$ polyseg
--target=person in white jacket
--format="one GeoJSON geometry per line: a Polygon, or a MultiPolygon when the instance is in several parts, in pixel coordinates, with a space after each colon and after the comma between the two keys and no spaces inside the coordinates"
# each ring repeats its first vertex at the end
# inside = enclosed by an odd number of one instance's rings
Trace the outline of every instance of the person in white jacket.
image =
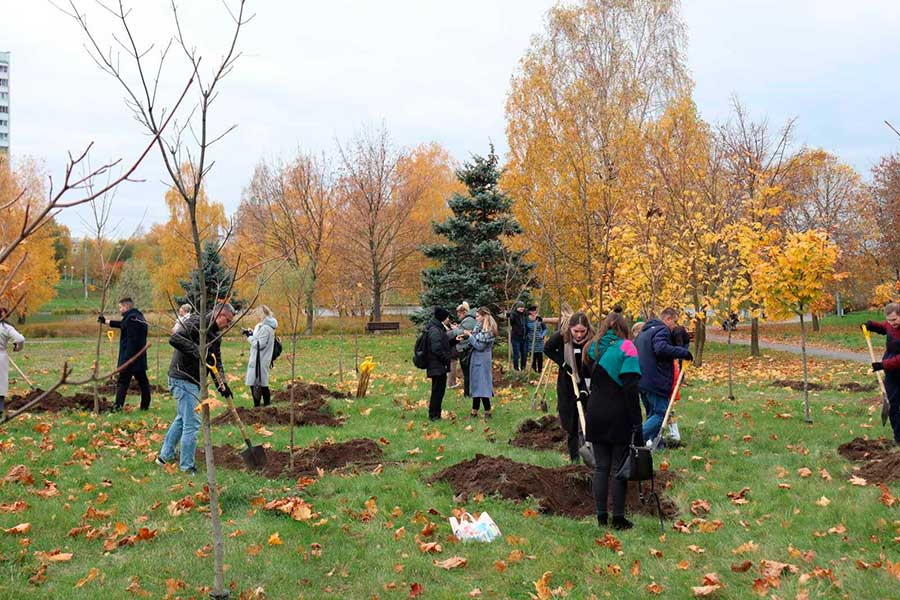
{"type": "Polygon", "coordinates": [[[8,393],[9,350],[15,352],[20,351],[23,347],[25,339],[17,330],[6,322],[8,313],[8,309],[4,308],[0,308],[0,417],[5,417],[6,412],[5,407],[5,400],[8,393]]]}
{"type": "Polygon", "coordinates": [[[252,330],[244,329],[242,333],[247,336],[250,348],[245,384],[250,386],[255,407],[270,405],[269,373],[271,365],[275,342],[275,332],[277,324],[274,314],[268,306],[262,305],[257,309],[262,319],[252,330]]]}

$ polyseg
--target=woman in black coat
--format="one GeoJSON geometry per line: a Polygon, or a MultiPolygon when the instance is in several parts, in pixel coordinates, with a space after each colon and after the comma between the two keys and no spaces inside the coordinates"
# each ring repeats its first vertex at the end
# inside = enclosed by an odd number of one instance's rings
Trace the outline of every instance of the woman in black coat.
{"type": "Polygon", "coordinates": [[[579,460],[578,450],[580,446],[579,434],[580,430],[576,402],[580,391],[587,392],[587,384],[581,378],[582,355],[584,347],[593,337],[593,331],[588,318],[582,311],[571,315],[567,321],[561,322],[559,330],[551,335],[544,348],[544,354],[560,367],[557,382],[557,407],[561,426],[568,434],[568,451],[571,462],[575,465],[579,460]],[[572,378],[573,372],[578,381],[580,390],[576,392],[573,387],[572,378]]]}
{"type": "MultiPolygon", "coordinates": [[[[586,439],[592,444],[595,461],[593,485],[598,521],[602,528],[608,524],[608,497],[610,478],[621,464],[630,443],[642,444],[642,418],[639,399],[640,366],[636,346],[628,339],[630,331],[621,313],[612,312],[604,321],[597,338],[587,349],[583,374],[590,379],[590,397],[586,413],[586,439]]],[[[633,524],[624,515],[627,481],[612,479],[612,526],[616,529],[630,529],[633,524]]]]}

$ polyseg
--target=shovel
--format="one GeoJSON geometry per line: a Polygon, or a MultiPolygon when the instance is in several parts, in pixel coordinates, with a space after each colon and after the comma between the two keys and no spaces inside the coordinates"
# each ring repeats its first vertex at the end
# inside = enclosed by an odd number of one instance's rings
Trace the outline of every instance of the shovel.
{"type": "Polygon", "coordinates": [[[672,410],[689,364],[689,362],[684,362],[681,369],[677,380],[671,394],[669,403],[658,433],[654,439],[650,447],[651,451],[655,451],[658,447],[662,439],[663,432],[668,423],[672,410]]]}
{"type": "MultiPolygon", "coordinates": [[[[882,406],[881,417],[882,425],[885,426],[888,420],[890,408],[889,404],[888,397],[883,378],[883,373],[880,371],[876,371],[875,374],[882,392],[883,401],[882,406]]],[[[864,323],[861,327],[866,340],[872,363],[876,362],[876,359],[869,330],[864,323]]]]}
{"type": "MultiPolygon", "coordinates": [[[[576,394],[576,406],[578,413],[582,437],[586,434],[586,421],[580,397],[581,397],[579,385],[575,377],[574,373],[570,373],[574,391],[576,394]]],[[[585,440],[579,447],[578,452],[585,464],[592,468],[595,468],[595,461],[591,443],[585,440]]]]}
{"type": "Polygon", "coordinates": [[[33,383],[27,376],[13,360],[11,356],[8,356],[8,361],[15,369],[24,379],[28,384],[32,390],[36,390],[37,388],[33,383]]]}
{"type": "MultiPolygon", "coordinates": [[[[266,465],[267,459],[264,448],[261,445],[253,446],[246,433],[244,424],[234,406],[230,396],[225,397],[229,409],[234,417],[247,448],[240,452],[241,457],[247,466],[257,471],[266,465]]],[[[213,362],[207,365],[212,372],[215,380],[218,384],[219,378],[219,373],[217,369],[215,356],[212,356],[213,362]]]]}

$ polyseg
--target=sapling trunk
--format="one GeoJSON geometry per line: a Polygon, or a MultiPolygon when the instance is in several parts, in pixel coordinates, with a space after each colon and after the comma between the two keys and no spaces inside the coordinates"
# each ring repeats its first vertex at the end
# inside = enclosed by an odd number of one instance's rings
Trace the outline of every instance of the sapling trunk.
{"type": "Polygon", "coordinates": [[[730,401],[735,399],[733,392],[733,356],[732,333],[733,326],[729,321],[728,326],[727,346],[728,348],[728,390],[729,394],[728,397],[730,401]]]}
{"type": "Polygon", "coordinates": [[[806,349],[806,338],[805,321],[802,309],[800,312],[801,336],[801,351],[803,367],[803,381],[804,403],[804,422],[812,424],[810,413],[808,383],[808,369],[806,349]]]}
{"type": "Polygon", "coordinates": [[[759,358],[761,355],[759,343],[759,318],[754,316],[751,320],[751,356],[759,358]]]}

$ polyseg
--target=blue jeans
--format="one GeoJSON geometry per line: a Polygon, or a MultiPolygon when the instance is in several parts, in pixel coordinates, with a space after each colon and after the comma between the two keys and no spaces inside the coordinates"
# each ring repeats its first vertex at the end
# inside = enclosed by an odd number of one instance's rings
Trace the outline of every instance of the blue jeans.
{"type": "Polygon", "coordinates": [[[654,439],[659,433],[665,413],[669,404],[669,396],[662,396],[649,392],[641,392],[642,401],[647,411],[647,418],[642,427],[643,440],[648,441],[654,439]]]}
{"type": "Polygon", "coordinates": [[[528,344],[526,338],[518,338],[514,336],[511,340],[512,348],[514,370],[525,370],[528,353],[528,344]]]}
{"type": "Polygon", "coordinates": [[[172,460],[175,455],[175,449],[180,441],[181,446],[179,466],[182,471],[194,468],[194,460],[197,443],[197,435],[200,425],[200,418],[195,409],[199,403],[199,386],[190,381],[169,377],[168,382],[169,388],[176,402],[177,414],[166,435],[159,457],[166,461],[172,460]]]}

